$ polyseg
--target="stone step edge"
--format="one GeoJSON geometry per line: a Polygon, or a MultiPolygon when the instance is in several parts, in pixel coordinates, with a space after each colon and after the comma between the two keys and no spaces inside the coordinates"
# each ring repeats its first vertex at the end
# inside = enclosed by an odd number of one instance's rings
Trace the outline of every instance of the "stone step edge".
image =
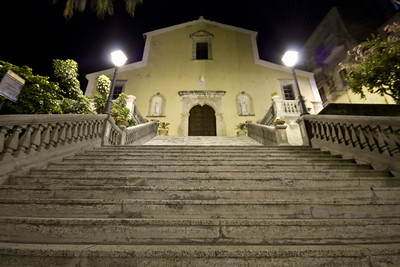
{"type": "Polygon", "coordinates": [[[154,174],[159,174],[159,171],[153,170],[139,171],[135,171],[135,174],[124,171],[115,171],[108,174],[106,178],[103,171],[91,171],[88,173],[82,174],[81,170],[69,170],[67,174],[64,170],[31,169],[31,173],[22,175],[12,175],[11,179],[70,179],[158,179],[173,179],[214,180],[287,180],[331,180],[372,179],[386,179],[396,181],[400,179],[389,175],[386,171],[376,171],[372,169],[346,170],[327,170],[303,171],[300,178],[298,170],[294,171],[274,170],[274,173],[264,173],[244,171],[236,171],[225,176],[222,174],[227,174],[226,172],[218,171],[211,173],[207,171],[197,171],[192,177],[188,177],[187,174],[194,174],[190,171],[165,171],[159,176],[154,176],[154,174]],[[180,174],[182,176],[168,177],[169,174],[180,174]],[[361,175],[372,174],[372,176],[363,176],[361,175]],[[343,176],[344,173],[350,176],[343,176]],[[352,176],[356,174],[361,176],[352,176]],[[206,175],[208,176],[201,176],[201,174],[206,175]],[[320,177],[324,174],[323,178],[320,177]]]}
{"type": "Polygon", "coordinates": [[[93,185],[71,186],[62,186],[44,187],[41,185],[34,186],[30,185],[0,185],[0,190],[24,190],[39,191],[72,190],[78,190],[82,191],[89,190],[121,190],[142,191],[147,191],[151,192],[156,191],[164,191],[168,192],[173,191],[193,192],[204,191],[229,192],[255,192],[262,191],[260,192],[279,191],[289,191],[313,192],[317,191],[320,192],[324,191],[329,192],[336,192],[340,191],[345,192],[352,191],[361,192],[400,191],[400,187],[385,187],[381,186],[377,187],[373,186],[367,187],[317,187],[310,188],[306,187],[272,187],[266,188],[244,189],[235,187],[222,189],[220,188],[200,186],[194,187],[185,187],[181,188],[171,187],[124,185],[119,186],[109,185],[93,185]]]}
{"type": "Polygon", "coordinates": [[[208,219],[174,219],[168,218],[164,219],[142,218],[79,218],[69,217],[65,218],[53,217],[27,217],[5,216],[0,216],[0,223],[30,224],[51,225],[97,225],[118,225],[153,226],[356,226],[379,225],[400,225],[400,218],[395,217],[355,219],[343,218],[324,219],[318,218],[290,219],[208,219]]]}
{"type": "Polygon", "coordinates": [[[21,243],[0,243],[0,257],[4,255],[20,257],[24,256],[41,257],[66,257],[70,258],[83,257],[92,257],[105,258],[109,257],[124,258],[201,258],[209,259],[212,258],[279,258],[297,257],[299,258],[312,257],[324,258],[329,257],[356,257],[377,256],[394,255],[399,257],[400,251],[400,243],[378,244],[334,245],[336,244],[318,245],[266,245],[262,246],[258,245],[251,246],[235,245],[153,245],[105,245],[51,244],[21,243]]]}
{"type": "Polygon", "coordinates": [[[151,205],[155,206],[176,205],[209,205],[220,206],[224,205],[228,206],[237,205],[295,205],[318,206],[359,206],[363,205],[382,206],[400,206],[400,199],[352,199],[324,200],[312,201],[309,199],[285,200],[281,199],[273,200],[240,200],[234,199],[228,200],[224,199],[212,200],[193,200],[187,199],[177,200],[155,199],[121,199],[117,200],[113,199],[65,199],[61,198],[53,199],[46,198],[44,199],[32,198],[28,199],[12,198],[0,198],[0,204],[23,205],[47,205],[45,204],[54,205],[121,205],[122,207],[125,205],[151,205]]]}

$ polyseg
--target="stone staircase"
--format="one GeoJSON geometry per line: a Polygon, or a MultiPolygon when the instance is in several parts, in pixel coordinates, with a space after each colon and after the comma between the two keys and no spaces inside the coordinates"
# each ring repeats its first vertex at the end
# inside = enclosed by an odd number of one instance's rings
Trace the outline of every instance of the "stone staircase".
{"type": "Polygon", "coordinates": [[[15,175],[9,179],[9,184],[0,186],[0,266],[400,266],[400,180],[384,172],[371,170],[368,165],[360,165],[325,152],[304,147],[273,147],[252,145],[220,146],[216,144],[206,146],[190,145],[182,146],[173,141],[163,147],[159,137],[147,145],[139,146],[103,147],[53,163],[42,169],[32,169],[27,175],[15,175]]]}

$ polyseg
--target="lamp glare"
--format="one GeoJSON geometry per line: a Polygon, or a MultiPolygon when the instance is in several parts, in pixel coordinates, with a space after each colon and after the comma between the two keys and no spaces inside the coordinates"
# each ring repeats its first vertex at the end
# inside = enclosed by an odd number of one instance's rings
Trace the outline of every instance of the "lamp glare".
{"type": "Polygon", "coordinates": [[[286,66],[291,67],[295,66],[296,62],[297,64],[298,56],[298,52],[296,51],[287,51],[284,55],[282,59],[283,62],[286,66]]]}
{"type": "Polygon", "coordinates": [[[125,63],[127,59],[126,55],[120,50],[118,50],[111,53],[111,57],[112,61],[115,66],[119,67],[125,64],[125,63]]]}

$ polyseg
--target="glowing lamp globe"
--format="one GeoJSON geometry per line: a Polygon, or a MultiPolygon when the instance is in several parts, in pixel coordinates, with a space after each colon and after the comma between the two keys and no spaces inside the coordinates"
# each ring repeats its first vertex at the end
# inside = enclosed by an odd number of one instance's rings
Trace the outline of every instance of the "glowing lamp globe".
{"type": "Polygon", "coordinates": [[[120,50],[118,50],[111,53],[111,57],[112,61],[115,66],[119,67],[125,64],[125,63],[127,59],[126,55],[120,50]]]}
{"type": "Polygon", "coordinates": [[[298,52],[296,51],[287,51],[284,55],[282,59],[283,62],[286,66],[291,67],[295,66],[298,60],[298,52]]]}

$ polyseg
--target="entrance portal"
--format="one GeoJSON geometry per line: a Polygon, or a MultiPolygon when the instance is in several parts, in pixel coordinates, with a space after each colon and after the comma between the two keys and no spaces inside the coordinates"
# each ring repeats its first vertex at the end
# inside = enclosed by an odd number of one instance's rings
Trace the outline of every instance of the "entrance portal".
{"type": "Polygon", "coordinates": [[[202,106],[198,105],[193,107],[190,111],[189,116],[189,136],[216,136],[216,122],[215,111],[210,106],[206,105],[202,106]]]}

